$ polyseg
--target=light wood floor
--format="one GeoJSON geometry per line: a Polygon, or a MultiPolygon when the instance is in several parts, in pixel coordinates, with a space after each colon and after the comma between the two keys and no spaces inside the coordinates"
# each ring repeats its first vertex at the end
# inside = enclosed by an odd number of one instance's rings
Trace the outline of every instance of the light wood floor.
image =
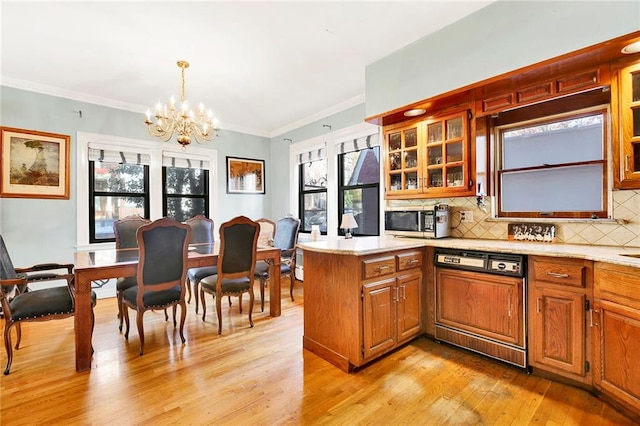
{"type": "MultiPolygon", "coordinates": [[[[236,298],[230,313],[226,307],[223,313],[223,334],[218,337],[214,303],[209,299],[206,323],[195,315],[193,302],[189,305],[185,332],[188,342],[183,346],[170,321],[166,323],[161,312],[145,314],[146,345],[144,356],[138,356],[138,338],[135,326],[135,313],[131,312],[133,329],[128,342],[118,333],[115,299],[101,299],[96,307],[95,352],[92,372],[75,374],[73,319],[28,324],[23,327],[22,348],[15,352],[11,375],[1,377],[1,424],[232,424],[236,425],[329,424],[357,425],[442,424],[539,424],[624,425],[633,423],[610,406],[585,391],[550,381],[457,349],[421,338],[353,374],[346,374],[302,348],[303,320],[302,283],[296,285],[296,302],[291,302],[284,284],[282,317],[272,318],[256,309],[254,329],[249,328],[247,319],[248,297],[244,299],[245,313],[238,315],[236,298]]],[[[6,358],[3,348],[1,361],[3,370],[6,358]]]]}

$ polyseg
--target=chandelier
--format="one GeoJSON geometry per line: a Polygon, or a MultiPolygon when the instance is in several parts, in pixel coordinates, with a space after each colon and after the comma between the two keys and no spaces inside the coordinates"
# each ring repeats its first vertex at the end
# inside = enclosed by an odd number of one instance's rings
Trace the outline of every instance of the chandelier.
{"type": "Polygon", "coordinates": [[[149,108],[146,112],[146,118],[145,122],[151,135],[159,138],[165,142],[171,139],[174,133],[177,133],[176,141],[181,145],[183,150],[191,143],[191,137],[194,137],[199,144],[214,139],[217,135],[218,130],[214,122],[213,112],[209,109],[205,114],[205,106],[200,102],[198,114],[189,108],[185,94],[185,69],[189,67],[189,62],[182,60],[178,60],[177,65],[181,70],[181,98],[182,106],[178,109],[175,105],[175,100],[172,95],[169,106],[158,103],[155,108],[153,119],[149,108]]]}

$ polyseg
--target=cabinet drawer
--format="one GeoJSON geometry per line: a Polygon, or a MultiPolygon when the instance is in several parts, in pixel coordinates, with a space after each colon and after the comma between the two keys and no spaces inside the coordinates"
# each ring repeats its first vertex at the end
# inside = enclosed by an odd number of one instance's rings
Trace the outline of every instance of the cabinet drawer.
{"type": "Polygon", "coordinates": [[[582,287],[586,287],[585,272],[587,268],[582,260],[540,258],[534,256],[530,256],[530,266],[533,278],[536,281],[546,282],[561,285],[573,287],[582,287]]]}
{"type": "Polygon", "coordinates": [[[363,279],[368,279],[391,274],[395,273],[395,257],[386,257],[382,258],[377,258],[365,260],[362,261],[363,269],[363,279]]]}
{"type": "Polygon", "coordinates": [[[398,271],[422,267],[423,259],[422,252],[418,251],[413,252],[401,253],[396,256],[398,261],[397,266],[398,271]]]}
{"type": "Polygon", "coordinates": [[[594,269],[594,296],[599,299],[607,300],[618,303],[622,305],[636,309],[640,309],[640,268],[603,263],[596,263],[594,269]]]}

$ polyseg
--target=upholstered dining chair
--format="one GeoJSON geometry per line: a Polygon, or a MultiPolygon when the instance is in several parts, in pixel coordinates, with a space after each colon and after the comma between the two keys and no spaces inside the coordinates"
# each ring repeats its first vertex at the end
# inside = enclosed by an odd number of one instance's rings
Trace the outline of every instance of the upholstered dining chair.
{"type": "MultiPolygon", "coordinates": [[[[282,277],[289,277],[290,281],[290,296],[292,301],[294,301],[293,293],[295,278],[295,269],[296,247],[301,220],[291,215],[287,215],[279,219],[276,224],[274,237],[273,246],[281,250],[281,259],[280,272],[282,277]]],[[[264,260],[256,263],[255,272],[255,276],[260,282],[261,310],[264,311],[264,290],[269,277],[269,266],[264,260]]]]}
{"type": "MultiPolygon", "coordinates": [[[[202,215],[198,215],[184,221],[192,228],[191,240],[191,244],[200,243],[205,243],[212,244],[215,242],[214,233],[214,221],[202,215]]],[[[198,288],[200,280],[207,276],[213,275],[217,273],[217,265],[194,268],[188,269],[188,281],[187,290],[189,294],[187,304],[191,302],[192,289],[195,297],[195,312],[198,313],[199,301],[199,293],[198,288]]]]}
{"type": "MultiPolygon", "coordinates": [[[[17,351],[21,342],[21,323],[26,322],[45,321],[73,317],[75,310],[75,293],[73,269],[74,264],[63,264],[51,263],[36,265],[29,268],[15,268],[8,253],[4,240],[0,234],[0,304],[2,308],[1,316],[4,317],[4,342],[7,355],[7,363],[3,375],[9,375],[13,358],[13,351],[11,339],[11,330],[15,326],[17,336],[15,347],[17,351]],[[62,281],[66,281],[66,285],[39,289],[27,288],[29,283],[41,281],[62,281]]],[[[92,306],[96,305],[96,293],[91,291],[92,306]]],[[[93,314],[91,320],[93,325],[93,314]]]]}
{"type": "MultiPolygon", "coordinates": [[[[137,230],[142,226],[151,223],[151,221],[138,215],[131,215],[122,219],[116,220],[113,224],[113,229],[115,237],[115,245],[116,249],[138,248],[137,237],[137,230]]],[[[122,331],[123,321],[122,292],[127,289],[137,285],[136,276],[131,277],[121,277],[116,280],[116,293],[118,308],[119,330],[122,331]]]]}
{"type": "Polygon", "coordinates": [[[262,218],[255,220],[260,226],[258,240],[258,247],[272,246],[273,242],[276,224],[272,221],[266,218],[262,218]]]}
{"type": "MultiPolygon", "coordinates": [[[[215,298],[218,323],[218,335],[222,330],[222,316],[221,297],[226,296],[239,296],[245,293],[249,293],[250,300],[249,313],[249,324],[253,327],[252,313],[254,302],[253,286],[257,244],[259,232],[259,224],[244,216],[239,216],[220,225],[220,247],[217,265],[218,274],[203,278],[200,282],[200,296],[203,310],[202,319],[205,320],[206,312],[205,293],[211,294],[215,298]]],[[[240,303],[239,313],[242,312],[240,303]]]]}
{"type": "Polygon", "coordinates": [[[184,324],[186,316],[185,287],[188,267],[188,248],[191,235],[191,228],[187,225],[166,217],[142,226],[138,229],[137,238],[140,253],[137,274],[137,286],[125,289],[122,293],[123,314],[126,328],[124,336],[128,340],[129,330],[129,308],[137,311],[136,320],[140,343],[139,355],[144,355],[144,338],[143,315],[148,310],[166,309],[173,306],[174,312],[174,327],[176,327],[176,308],[179,304],[181,310],[180,333],[181,341],[185,344],[184,329],[184,324]]]}

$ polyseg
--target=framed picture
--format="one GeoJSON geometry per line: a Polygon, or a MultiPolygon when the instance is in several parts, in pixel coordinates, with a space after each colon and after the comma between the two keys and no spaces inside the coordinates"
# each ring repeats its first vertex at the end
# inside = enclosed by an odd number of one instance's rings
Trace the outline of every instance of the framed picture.
{"type": "Polygon", "coordinates": [[[252,194],[265,194],[264,160],[259,160],[242,158],[226,157],[227,163],[227,193],[252,194]]]}
{"type": "Polygon", "coordinates": [[[69,176],[70,136],[29,130],[5,127],[0,127],[1,136],[0,157],[0,197],[25,198],[69,199],[69,176]]]}

